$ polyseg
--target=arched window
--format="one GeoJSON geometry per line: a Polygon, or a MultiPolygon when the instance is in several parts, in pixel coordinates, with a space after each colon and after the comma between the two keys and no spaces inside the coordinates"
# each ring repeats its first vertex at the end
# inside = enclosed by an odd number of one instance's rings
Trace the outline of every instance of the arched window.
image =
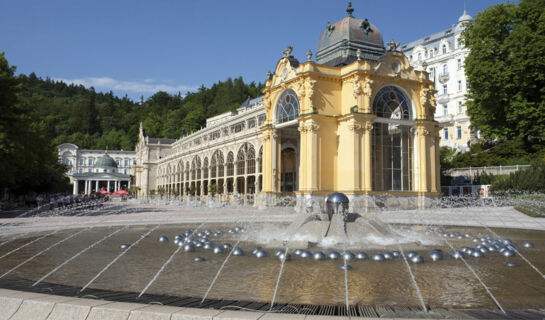
{"type": "Polygon", "coordinates": [[[191,179],[194,180],[196,179],[196,160],[195,157],[192,161],[191,166],[191,179]]]}
{"type": "Polygon", "coordinates": [[[378,116],[376,117],[395,119],[410,119],[410,110],[407,98],[405,96],[397,87],[391,86],[381,88],[375,97],[373,104],[373,112],[378,116]]]}
{"type": "Polygon", "coordinates": [[[190,165],[188,161],[187,160],[185,168],[186,176],[186,181],[189,181],[190,173],[190,165]]]}
{"type": "Polygon", "coordinates": [[[258,172],[261,173],[262,171],[262,165],[263,151],[263,147],[261,146],[259,151],[258,158],[257,163],[258,161],[258,172]]]}
{"type": "Polygon", "coordinates": [[[200,157],[197,156],[196,159],[196,168],[197,176],[197,180],[200,180],[201,178],[201,162],[200,157]]]}
{"type": "Polygon", "coordinates": [[[228,154],[226,163],[227,167],[227,171],[226,176],[233,176],[234,170],[234,157],[233,152],[229,152],[228,154]]]}
{"type": "Polygon", "coordinates": [[[208,179],[208,158],[205,158],[203,162],[203,179],[208,179]]]}
{"type": "Polygon", "coordinates": [[[210,177],[213,178],[211,179],[216,178],[217,174],[217,160],[216,156],[217,150],[212,156],[210,162],[210,177]]]}
{"type": "Polygon", "coordinates": [[[414,122],[406,120],[412,120],[410,105],[411,101],[399,88],[392,86],[388,86],[379,90],[373,102],[373,112],[378,116],[373,124],[372,146],[373,162],[373,189],[377,191],[408,191],[412,190],[413,145],[414,141],[413,132],[414,122]]]}
{"type": "Polygon", "coordinates": [[[217,152],[216,150],[216,156],[215,158],[217,162],[217,174],[218,178],[224,176],[224,159],[223,152],[218,150],[217,152]]]}
{"type": "Polygon", "coordinates": [[[244,146],[246,145],[243,145],[239,150],[237,154],[237,162],[236,166],[237,166],[236,174],[239,175],[244,175],[245,159],[245,153],[244,146]]]}
{"type": "Polygon", "coordinates": [[[442,53],[445,54],[447,53],[447,46],[448,45],[444,44],[442,46],[442,53]]]}
{"type": "Polygon", "coordinates": [[[299,102],[296,93],[291,89],[287,89],[289,90],[284,91],[278,100],[276,107],[276,122],[281,123],[293,120],[299,115],[299,109],[300,111],[299,102]]]}
{"type": "Polygon", "coordinates": [[[255,150],[253,146],[251,145],[250,144],[246,154],[246,158],[247,174],[255,174],[256,169],[255,166],[255,150]]]}

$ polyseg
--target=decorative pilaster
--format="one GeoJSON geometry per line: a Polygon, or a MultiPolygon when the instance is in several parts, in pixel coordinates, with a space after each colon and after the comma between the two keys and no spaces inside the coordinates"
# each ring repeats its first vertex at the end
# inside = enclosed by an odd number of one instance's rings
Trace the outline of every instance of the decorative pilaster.
{"type": "Polygon", "coordinates": [[[361,144],[362,124],[358,119],[352,118],[347,121],[346,125],[348,129],[347,145],[343,149],[346,154],[344,155],[339,155],[339,159],[342,163],[339,164],[338,170],[341,172],[352,171],[353,173],[348,172],[346,176],[350,177],[347,182],[349,183],[337,182],[341,190],[351,190],[356,191],[361,190],[361,185],[362,177],[357,173],[361,172],[361,144]]]}
{"type": "MultiPolygon", "coordinates": [[[[319,190],[319,161],[320,157],[319,138],[319,132],[320,125],[318,121],[314,119],[310,118],[304,122],[303,128],[306,138],[305,140],[306,144],[301,146],[301,149],[306,149],[306,184],[305,189],[308,191],[315,191],[319,190]]],[[[305,179],[305,177],[301,177],[301,180],[305,179]]]]}
{"type": "Polygon", "coordinates": [[[372,135],[373,125],[372,121],[374,120],[375,116],[369,116],[362,124],[361,128],[362,130],[362,157],[363,163],[362,178],[363,184],[362,189],[365,191],[372,191],[373,188],[372,183],[372,178],[373,174],[372,169],[372,135]]]}
{"type": "Polygon", "coordinates": [[[430,170],[432,170],[431,165],[431,159],[435,160],[435,155],[431,156],[430,155],[429,145],[431,144],[432,132],[429,127],[430,124],[426,121],[417,121],[416,130],[418,144],[417,148],[418,148],[419,161],[418,159],[419,167],[419,185],[418,192],[429,192],[430,190],[431,177],[430,170]]]}

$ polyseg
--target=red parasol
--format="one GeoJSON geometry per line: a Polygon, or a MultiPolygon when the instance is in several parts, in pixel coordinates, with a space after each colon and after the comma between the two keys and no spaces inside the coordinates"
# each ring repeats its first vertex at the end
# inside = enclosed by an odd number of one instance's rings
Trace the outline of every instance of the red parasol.
{"type": "Polygon", "coordinates": [[[120,195],[122,196],[127,195],[130,193],[125,190],[121,189],[120,189],[112,194],[116,195],[120,195]]]}

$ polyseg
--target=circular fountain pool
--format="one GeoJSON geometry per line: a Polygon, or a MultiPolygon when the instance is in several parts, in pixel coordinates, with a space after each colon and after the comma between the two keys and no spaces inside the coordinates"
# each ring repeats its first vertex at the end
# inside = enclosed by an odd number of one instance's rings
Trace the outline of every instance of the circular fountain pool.
{"type": "Polygon", "coordinates": [[[417,308],[422,305],[418,290],[426,306],[433,308],[475,308],[498,309],[491,295],[506,309],[537,309],[545,307],[544,278],[538,273],[545,269],[545,232],[513,229],[455,227],[431,228],[423,226],[393,224],[388,226],[398,237],[395,241],[370,237],[362,233],[359,238],[348,242],[284,242],[294,238],[284,233],[291,231],[288,223],[259,222],[259,218],[241,223],[189,223],[161,225],[157,224],[63,229],[56,232],[44,231],[6,242],[0,241],[0,273],[4,276],[67,285],[86,289],[98,289],[163,295],[217,299],[258,301],[268,303],[274,299],[275,303],[326,305],[355,305],[403,306],[417,308]],[[486,252],[481,259],[466,255],[466,263],[451,257],[449,244],[458,249],[475,246],[481,243],[481,238],[496,241],[498,237],[511,239],[525,259],[516,253],[513,257],[506,257],[498,252],[486,252]],[[230,249],[216,255],[211,248],[198,247],[190,253],[174,243],[175,236],[187,230],[194,230],[193,240],[200,239],[196,234],[207,229],[223,231],[221,235],[210,235],[209,240],[215,245],[230,244],[242,248],[244,255],[229,255],[230,249]],[[416,251],[423,259],[424,263],[414,263],[400,255],[380,261],[354,259],[345,262],[353,268],[345,271],[338,268],[346,263],[341,259],[312,260],[312,253],[320,251],[326,255],[331,251],[341,252],[345,250],[355,253],[364,251],[370,258],[376,253],[416,251]],[[287,249],[293,258],[282,265],[274,251],[287,249]],[[444,258],[434,262],[428,255],[433,250],[441,250],[444,258]],[[267,253],[267,257],[257,258],[251,251],[259,245],[267,253]],[[305,249],[311,254],[308,259],[294,253],[295,249],[305,249]],[[534,248],[525,248],[522,244],[528,241],[534,244],[534,248]],[[508,267],[505,263],[515,263],[519,267],[508,267]],[[472,235],[458,238],[456,233],[472,235]],[[159,241],[160,236],[166,236],[168,241],[159,241]],[[237,227],[243,231],[230,233],[237,227]],[[201,257],[203,261],[195,261],[195,257],[201,257]]]}

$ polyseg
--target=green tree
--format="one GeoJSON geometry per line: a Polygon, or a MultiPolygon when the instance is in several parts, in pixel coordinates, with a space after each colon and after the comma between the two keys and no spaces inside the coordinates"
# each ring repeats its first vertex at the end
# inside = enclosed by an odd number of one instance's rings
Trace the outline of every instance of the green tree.
{"type": "Polygon", "coordinates": [[[32,192],[57,191],[68,189],[68,182],[64,175],[65,167],[58,163],[56,149],[47,135],[45,123],[40,120],[39,116],[32,107],[20,100],[18,95],[21,91],[22,85],[18,79],[14,77],[15,67],[9,65],[2,52],[0,55],[0,111],[0,163],[0,188],[6,188],[15,194],[26,194],[32,192]]]}
{"type": "Polygon", "coordinates": [[[470,23],[463,34],[463,41],[470,52],[465,61],[466,74],[468,79],[467,112],[471,119],[472,126],[478,129],[489,138],[513,138],[518,137],[526,139],[533,136],[545,142],[545,0],[521,0],[519,4],[509,3],[492,6],[477,15],[474,21],[470,23]]]}

